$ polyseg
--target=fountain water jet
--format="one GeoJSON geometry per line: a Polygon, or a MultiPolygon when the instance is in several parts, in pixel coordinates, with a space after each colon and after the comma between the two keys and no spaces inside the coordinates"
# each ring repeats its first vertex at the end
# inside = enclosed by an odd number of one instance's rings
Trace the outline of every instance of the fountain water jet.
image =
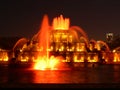
{"type": "Polygon", "coordinates": [[[49,26],[50,28],[49,24],[48,17],[47,15],[44,15],[43,19],[39,32],[37,34],[35,39],[37,40],[38,44],[38,46],[42,49],[40,53],[38,53],[38,56],[40,56],[38,59],[39,66],[37,63],[35,66],[35,69],[39,68],[37,66],[43,67],[42,68],[42,69],[45,68],[51,68],[48,66],[49,62],[49,54],[48,50],[49,46],[49,29],[50,31],[49,26]],[[41,59],[42,57],[42,61],[41,59]],[[43,66],[44,64],[44,68],[43,66]]]}
{"type": "MultiPolygon", "coordinates": [[[[49,51],[50,37],[50,31],[52,30],[50,26],[49,25],[48,17],[46,14],[43,18],[43,19],[40,30],[39,31],[35,36],[36,37],[32,38],[38,41],[38,45],[41,49],[40,53],[38,53],[38,57],[37,64],[36,62],[34,68],[37,69],[41,70],[48,69],[57,69],[55,68],[56,64],[59,65],[57,64],[61,62],[59,62],[61,58],[56,57],[52,56],[49,56],[49,51]]],[[[57,19],[56,17],[53,21],[54,25],[53,23],[53,28],[57,29],[61,29],[65,28],[68,29],[67,22],[68,24],[68,19],[66,19],[64,20],[61,14],[60,18],[57,19]],[[64,24],[64,28],[63,26],[64,24]]]]}
{"type": "Polygon", "coordinates": [[[17,47],[22,48],[23,45],[28,42],[28,39],[24,38],[20,38],[15,44],[15,46],[14,44],[12,51],[13,49],[13,52],[17,49],[19,48],[17,47]]]}
{"type": "Polygon", "coordinates": [[[110,49],[108,45],[106,45],[108,44],[103,41],[100,40],[96,42],[100,45],[102,45],[106,47],[106,52],[110,52],[110,49]]]}

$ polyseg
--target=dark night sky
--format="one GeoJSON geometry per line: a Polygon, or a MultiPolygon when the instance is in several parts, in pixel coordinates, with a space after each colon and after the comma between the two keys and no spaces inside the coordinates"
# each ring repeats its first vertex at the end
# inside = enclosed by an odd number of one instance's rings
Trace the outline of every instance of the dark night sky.
{"type": "Polygon", "coordinates": [[[109,32],[113,32],[115,34],[119,34],[120,26],[120,1],[118,0],[1,0],[0,3],[0,37],[3,36],[17,36],[30,37],[30,38],[36,33],[39,31],[39,28],[41,24],[44,14],[47,14],[49,18],[49,22],[51,25],[53,17],[57,17],[61,14],[63,14],[64,17],[66,17],[70,18],[70,26],[76,25],[74,26],[80,26],[87,34],[90,40],[92,38],[96,40],[101,40],[105,39],[105,34],[109,32]]]}

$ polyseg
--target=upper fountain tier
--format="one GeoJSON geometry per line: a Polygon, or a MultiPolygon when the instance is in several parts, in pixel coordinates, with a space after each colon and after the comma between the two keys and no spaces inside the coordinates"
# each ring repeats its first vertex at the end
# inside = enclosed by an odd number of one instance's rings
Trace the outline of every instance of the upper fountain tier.
{"type": "Polygon", "coordinates": [[[63,18],[63,15],[60,15],[60,17],[57,17],[53,19],[53,29],[56,30],[68,30],[69,28],[70,23],[70,19],[68,18],[63,18]]]}

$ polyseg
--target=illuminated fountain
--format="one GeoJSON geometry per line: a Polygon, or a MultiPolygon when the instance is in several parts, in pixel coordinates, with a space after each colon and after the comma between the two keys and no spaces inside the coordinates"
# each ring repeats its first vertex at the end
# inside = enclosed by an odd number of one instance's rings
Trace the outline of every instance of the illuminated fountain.
{"type": "Polygon", "coordinates": [[[0,61],[5,61],[5,62],[9,60],[8,53],[9,51],[2,49],[0,49],[0,61]]]}
{"type": "Polygon", "coordinates": [[[120,47],[118,47],[114,49],[113,52],[113,62],[116,63],[120,63],[120,47]]]}
{"type": "Polygon", "coordinates": [[[70,27],[70,22],[69,18],[63,18],[63,17],[61,14],[60,17],[53,18],[53,22],[51,27],[49,24],[49,23],[47,15],[46,14],[43,18],[43,19],[39,32],[35,34],[31,40],[27,40],[26,38],[21,38],[15,45],[13,49],[13,50],[15,53],[16,56],[16,51],[20,53],[18,54],[17,58],[17,61],[22,62],[33,62],[35,63],[34,68],[37,69],[53,69],[55,65],[60,68],[61,67],[65,65],[68,66],[64,63],[63,65],[63,62],[84,62],[85,54],[83,53],[86,53],[86,47],[89,47],[88,42],[89,41],[87,36],[85,32],[79,27],[78,26],[74,26],[70,27]],[[19,44],[20,42],[21,44],[19,44]],[[22,48],[21,46],[22,45],[22,48]]]}
{"type": "Polygon", "coordinates": [[[50,70],[54,70],[59,69],[64,67],[75,66],[78,64],[83,63],[101,63],[105,62],[107,63],[120,62],[120,56],[118,53],[112,52],[110,50],[108,45],[103,41],[100,40],[98,41],[93,40],[95,39],[89,40],[87,35],[83,29],[77,26],[70,26],[70,19],[68,18],[63,18],[63,16],[61,14],[60,16],[53,19],[52,25],[49,24],[48,16],[46,15],[44,15],[42,23],[38,32],[34,35],[33,36],[31,40],[25,39],[27,38],[22,38],[17,41],[12,50],[14,52],[13,57],[16,58],[16,62],[19,63],[32,63],[32,67],[35,69],[42,70],[48,69],[50,70]]]}
{"type": "Polygon", "coordinates": [[[0,66],[7,66],[8,65],[9,57],[9,52],[11,51],[0,48],[0,66]]]}

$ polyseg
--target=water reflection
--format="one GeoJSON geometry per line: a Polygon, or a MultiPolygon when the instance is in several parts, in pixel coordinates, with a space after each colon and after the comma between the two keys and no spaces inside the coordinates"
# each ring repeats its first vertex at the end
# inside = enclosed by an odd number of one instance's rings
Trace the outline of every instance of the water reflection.
{"type": "Polygon", "coordinates": [[[44,71],[40,70],[23,69],[18,68],[14,69],[7,69],[9,68],[0,69],[0,83],[59,83],[57,84],[62,83],[120,83],[120,65],[106,65],[108,66],[103,65],[105,66],[96,67],[92,68],[93,67],[89,68],[82,68],[79,70],[49,70],[44,71]]]}
{"type": "Polygon", "coordinates": [[[34,71],[35,76],[34,79],[34,83],[66,83],[71,82],[67,80],[69,79],[66,79],[71,77],[69,75],[71,71],[68,72],[68,70],[66,74],[64,73],[67,71],[51,71],[47,70],[49,71],[34,71]],[[65,78],[66,77],[68,78],[65,78]]]}

